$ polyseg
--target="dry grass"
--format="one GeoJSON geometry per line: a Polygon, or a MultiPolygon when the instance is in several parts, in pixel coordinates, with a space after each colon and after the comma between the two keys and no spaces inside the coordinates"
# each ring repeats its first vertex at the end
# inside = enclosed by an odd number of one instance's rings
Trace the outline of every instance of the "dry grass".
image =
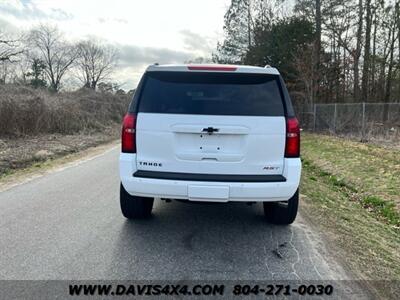
{"type": "Polygon", "coordinates": [[[98,93],[91,90],[81,90],[56,94],[52,94],[46,90],[36,90],[28,87],[16,85],[0,85],[0,136],[20,136],[53,133],[70,134],[87,130],[101,130],[105,127],[115,123],[120,123],[123,115],[126,112],[129,101],[129,97],[98,93]]]}
{"type": "Polygon", "coordinates": [[[85,89],[72,92],[53,94],[45,90],[37,90],[24,86],[6,84],[8,85],[0,85],[0,178],[17,170],[35,165],[40,166],[43,162],[72,153],[116,139],[120,133],[120,126],[122,118],[126,111],[130,100],[130,96],[120,95],[104,94],[85,89]]]}

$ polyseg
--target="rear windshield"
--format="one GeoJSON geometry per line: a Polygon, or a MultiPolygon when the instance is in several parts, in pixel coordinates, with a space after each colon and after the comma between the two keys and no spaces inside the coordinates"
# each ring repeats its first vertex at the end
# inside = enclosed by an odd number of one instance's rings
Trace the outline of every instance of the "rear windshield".
{"type": "Polygon", "coordinates": [[[279,86],[280,82],[278,76],[263,74],[217,73],[193,72],[148,72],[145,76],[142,89],[138,103],[138,111],[150,113],[189,114],[220,115],[272,116],[284,116],[284,111],[283,102],[281,92],[279,86]]]}

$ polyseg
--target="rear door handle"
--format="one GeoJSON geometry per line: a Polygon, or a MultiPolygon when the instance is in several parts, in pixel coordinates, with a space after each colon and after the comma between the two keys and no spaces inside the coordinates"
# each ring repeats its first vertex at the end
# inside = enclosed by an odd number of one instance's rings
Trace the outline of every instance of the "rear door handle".
{"type": "MultiPolygon", "coordinates": [[[[203,128],[204,124],[174,124],[170,126],[170,128],[171,132],[178,133],[196,133],[194,134],[203,133],[208,133],[208,127],[204,127],[203,128]]],[[[219,127],[208,126],[213,129],[213,133],[218,131],[218,134],[243,135],[248,134],[251,132],[250,128],[244,126],[234,125],[220,125],[222,126],[215,125],[219,127]]]]}
{"type": "Polygon", "coordinates": [[[208,127],[207,128],[203,128],[203,130],[201,131],[206,132],[211,135],[212,134],[215,132],[218,132],[219,130],[218,128],[208,127]]]}

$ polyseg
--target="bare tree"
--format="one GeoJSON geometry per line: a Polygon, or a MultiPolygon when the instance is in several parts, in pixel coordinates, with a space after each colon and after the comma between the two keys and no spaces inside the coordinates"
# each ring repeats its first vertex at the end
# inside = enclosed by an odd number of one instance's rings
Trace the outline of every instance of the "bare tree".
{"type": "Polygon", "coordinates": [[[315,93],[315,86],[316,74],[314,68],[314,59],[313,55],[315,44],[313,44],[305,47],[299,51],[298,55],[294,57],[294,64],[295,68],[299,74],[297,79],[302,87],[303,92],[299,91],[296,91],[296,95],[304,99],[304,103],[310,105],[314,105],[313,100],[314,100],[313,96],[315,93]]]}
{"type": "Polygon", "coordinates": [[[49,82],[49,88],[54,91],[58,91],[61,85],[61,81],[64,76],[71,68],[78,56],[78,52],[75,47],[65,41],[62,34],[57,27],[46,25],[41,25],[31,31],[29,40],[34,49],[37,53],[37,57],[46,65],[45,72],[49,82]]]}
{"type": "Polygon", "coordinates": [[[87,40],[89,41],[84,41],[78,44],[78,48],[79,56],[77,60],[77,65],[80,75],[80,77],[85,87],[90,88],[95,90],[99,82],[103,81],[108,80],[110,76],[114,70],[116,66],[117,60],[117,52],[116,48],[110,46],[102,45],[97,42],[93,40],[87,40]]]}
{"type": "Polygon", "coordinates": [[[400,90],[400,0],[270,0],[232,0],[225,15],[224,40],[220,42],[213,60],[221,62],[232,62],[259,65],[270,64],[279,67],[292,93],[304,97],[307,103],[334,102],[399,102],[400,90]],[[313,40],[313,46],[310,50],[302,44],[299,52],[287,57],[286,52],[289,43],[296,43],[311,36],[313,40]],[[268,7],[274,2],[294,4],[293,10],[285,15],[277,13],[269,13],[268,7]],[[297,18],[304,19],[312,24],[312,32],[308,32],[303,26],[292,28],[283,26],[288,22],[297,18]],[[280,39],[281,30],[286,36],[280,39]],[[280,30],[273,32],[276,27],[280,30]]]}
{"type": "Polygon", "coordinates": [[[315,61],[317,72],[319,71],[321,60],[321,37],[322,33],[321,26],[322,22],[321,11],[321,0],[316,0],[315,3],[315,11],[316,9],[315,16],[316,32],[315,51],[315,61]]]}
{"type": "Polygon", "coordinates": [[[359,0],[358,5],[358,12],[359,16],[358,20],[358,26],[356,36],[356,47],[354,55],[354,68],[353,66],[354,74],[354,79],[353,88],[354,100],[357,101],[359,100],[359,61],[361,54],[361,42],[362,38],[363,18],[363,1],[359,0]]]}
{"type": "Polygon", "coordinates": [[[22,38],[18,37],[18,38],[8,36],[8,35],[1,31],[0,32],[0,83],[6,83],[9,77],[15,77],[15,63],[20,61],[21,56],[25,52],[22,44],[22,38]]]}
{"type": "Polygon", "coordinates": [[[0,62],[13,62],[17,60],[18,56],[24,52],[24,49],[22,48],[20,39],[14,39],[7,37],[4,33],[0,32],[0,62]]]}
{"type": "Polygon", "coordinates": [[[364,57],[363,71],[362,78],[362,101],[367,101],[368,99],[369,84],[370,54],[370,49],[371,27],[371,22],[372,24],[371,15],[371,0],[366,0],[366,23],[365,36],[364,57]]]}

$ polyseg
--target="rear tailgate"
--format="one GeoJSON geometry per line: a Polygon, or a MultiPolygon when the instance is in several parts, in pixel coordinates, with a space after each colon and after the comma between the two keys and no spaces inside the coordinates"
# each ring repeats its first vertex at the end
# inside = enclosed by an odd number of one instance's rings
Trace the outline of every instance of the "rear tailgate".
{"type": "Polygon", "coordinates": [[[263,74],[208,73],[200,72],[147,72],[139,102],[136,132],[137,150],[137,170],[177,173],[200,174],[252,175],[280,175],[283,171],[286,126],[284,114],[284,106],[277,76],[263,74]]]}

